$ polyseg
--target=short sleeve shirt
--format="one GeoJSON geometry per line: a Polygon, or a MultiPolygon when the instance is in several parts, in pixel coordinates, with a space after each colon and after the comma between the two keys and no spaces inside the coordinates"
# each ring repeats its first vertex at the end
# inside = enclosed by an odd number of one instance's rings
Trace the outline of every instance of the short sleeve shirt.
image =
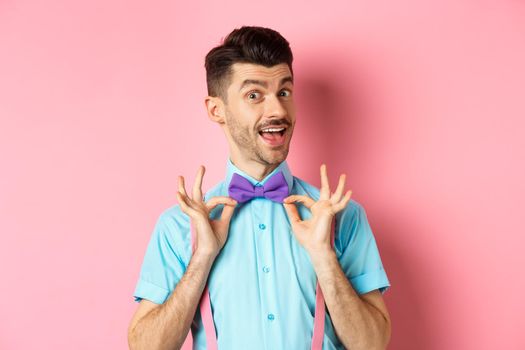
{"type": "MultiPolygon", "coordinates": [[[[238,204],[231,219],[227,241],[217,257],[210,271],[208,282],[213,319],[216,331],[218,348],[231,350],[244,349],[258,350],[277,349],[310,349],[313,332],[316,284],[317,280],[309,255],[295,238],[283,205],[262,197],[257,197],[247,202],[238,204]]],[[[191,243],[190,219],[177,204],[164,210],[158,218],[145,253],[134,295],[135,301],[146,299],[158,304],[164,303],[169,297],[186,270],[192,256],[191,243]]],[[[364,209],[352,198],[345,208],[336,214],[334,249],[342,270],[357,293],[362,294],[378,289],[383,294],[391,286],[383,267],[378,248],[364,209]]],[[[216,196],[227,196],[229,183],[233,174],[237,173],[247,179],[255,186],[264,185],[267,179],[277,172],[282,171],[292,194],[306,195],[317,201],[320,195],[319,189],[291,174],[288,164],[284,161],[260,182],[237,168],[228,157],[225,179],[204,194],[205,201],[216,196]]],[[[323,342],[323,349],[345,349],[336,335],[327,309],[323,342]]],[[[198,307],[191,328],[194,341],[193,349],[206,349],[206,338],[198,307]]],[[[302,219],[309,219],[311,212],[301,204],[297,204],[302,219]]],[[[209,215],[213,219],[220,217],[223,205],[218,205],[209,215]]]]}

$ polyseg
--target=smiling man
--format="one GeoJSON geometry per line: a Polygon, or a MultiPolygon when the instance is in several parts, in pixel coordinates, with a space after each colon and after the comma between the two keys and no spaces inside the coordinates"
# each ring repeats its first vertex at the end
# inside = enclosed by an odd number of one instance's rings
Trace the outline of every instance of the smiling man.
{"type": "Polygon", "coordinates": [[[229,34],[221,45],[211,50],[206,57],[208,94],[205,104],[209,118],[223,129],[229,145],[229,152],[224,179],[203,195],[201,190],[205,167],[200,167],[190,195],[186,190],[183,176],[179,177],[178,204],[168,208],[159,216],[145,254],[134,296],[139,305],[129,325],[128,340],[131,349],[180,349],[190,329],[194,340],[193,349],[353,349],[385,349],[390,339],[391,320],[382,295],[390,286],[364,208],[350,197],[351,191],[344,191],[346,175],[341,175],[335,192],[330,190],[326,166],[320,166],[321,184],[320,189],[293,175],[286,161],[295,124],[293,58],[289,44],[277,31],[260,27],[242,27],[229,34]]]}

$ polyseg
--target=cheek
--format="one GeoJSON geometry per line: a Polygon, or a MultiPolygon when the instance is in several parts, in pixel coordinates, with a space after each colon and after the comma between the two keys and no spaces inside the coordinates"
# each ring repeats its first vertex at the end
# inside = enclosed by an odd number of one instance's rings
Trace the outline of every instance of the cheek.
{"type": "Polygon", "coordinates": [[[260,107],[256,107],[252,105],[242,105],[238,112],[239,121],[241,119],[241,123],[251,130],[253,131],[256,127],[261,118],[262,114],[260,107]]]}
{"type": "Polygon", "coordinates": [[[295,105],[293,101],[293,100],[286,102],[285,108],[286,108],[288,113],[291,117],[295,115],[295,105]]]}
{"type": "Polygon", "coordinates": [[[252,116],[249,110],[244,109],[240,108],[242,109],[234,110],[230,109],[226,116],[227,122],[229,128],[232,132],[252,135],[254,132],[256,120],[252,116]]]}

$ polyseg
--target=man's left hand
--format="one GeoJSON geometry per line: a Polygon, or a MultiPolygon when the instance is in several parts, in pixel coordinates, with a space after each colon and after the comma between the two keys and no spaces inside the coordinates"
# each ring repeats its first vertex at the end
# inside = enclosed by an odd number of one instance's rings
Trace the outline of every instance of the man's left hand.
{"type": "Polygon", "coordinates": [[[343,197],[343,193],[346,177],[345,173],[340,176],[338,185],[336,191],[331,194],[327,174],[326,165],[322,164],[320,169],[321,175],[320,199],[316,202],[308,196],[302,195],[292,195],[287,197],[282,201],[290,221],[295,237],[311,256],[314,254],[321,254],[332,251],[331,242],[331,224],[335,214],[345,208],[350,199],[352,191],[348,190],[343,197]],[[306,206],[312,213],[311,218],[307,220],[302,220],[294,202],[300,202],[306,206]]]}

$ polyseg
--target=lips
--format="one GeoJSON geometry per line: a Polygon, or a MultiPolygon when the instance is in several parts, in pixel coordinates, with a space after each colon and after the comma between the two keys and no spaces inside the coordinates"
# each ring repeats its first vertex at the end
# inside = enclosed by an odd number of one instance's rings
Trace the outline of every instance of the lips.
{"type": "Polygon", "coordinates": [[[272,127],[268,127],[262,128],[259,132],[259,134],[264,142],[269,145],[274,147],[276,146],[280,146],[284,144],[286,138],[285,136],[287,129],[287,127],[283,126],[270,126],[272,127]],[[284,128],[283,130],[279,131],[267,132],[263,132],[263,130],[271,130],[282,129],[280,128],[284,128]]]}

